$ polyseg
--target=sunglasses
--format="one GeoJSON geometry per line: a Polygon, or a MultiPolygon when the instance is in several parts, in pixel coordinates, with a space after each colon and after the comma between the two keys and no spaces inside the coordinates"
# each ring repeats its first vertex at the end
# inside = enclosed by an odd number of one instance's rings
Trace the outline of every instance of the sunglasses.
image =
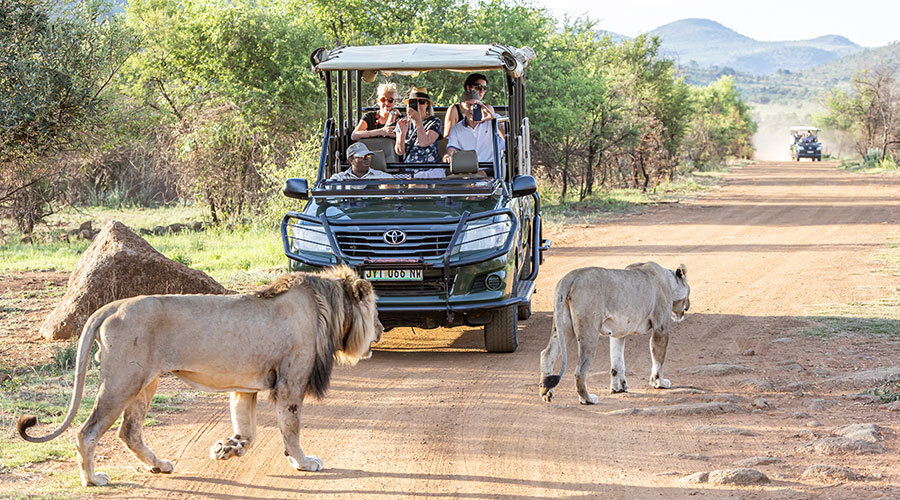
{"type": "Polygon", "coordinates": [[[369,160],[372,158],[373,154],[369,153],[371,154],[359,155],[354,155],[355,158],[362,160],[369,160]]]}
{"type": "Polygon", "coordinates": [[[471,85],[470,87],[476,90],[483,92],[487,90],[487,85],[475,84],[476,85],[471,85]]]}
{"type": "Polygon", "coordinates": [[[427,105],[429,101],[426,99],[410,99],[409,102],[411,103],[415,103],[420,104],[427,105]]]}
{"type": "Polygon", "coordinates": [[[379,98],[379,101],[385,103],[392,103],[394,102],[394,98],[390,97],[383,97],[379,98]]]}

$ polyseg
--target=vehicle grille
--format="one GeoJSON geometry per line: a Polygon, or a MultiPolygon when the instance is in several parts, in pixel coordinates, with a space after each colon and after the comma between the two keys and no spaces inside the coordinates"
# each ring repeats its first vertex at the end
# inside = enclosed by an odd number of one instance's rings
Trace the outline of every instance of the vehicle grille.
{"type": "Polygon", "coordinates": [[[454,276],[450,276],[449,283],[445,283],[442,272],[438,271],[426,271],[423,274],[423,280],[415,282],[405,281],[389,282],[391,281],[375,281],[371,282],[375,290],[379,297],[413,296],[416,295],[446,295],[448,291],[448,285],[452,288],[454,276]]]}
{"type": "Polygon", "coordinates": [[[370,230],[352,231],[335,229],[335,234],[339,246],[346,256],[357,258],[378,257],[384,258],[421,257],[428,259],[440,257],[445,254],[452,238],[455,228],[445,229],[403,229],[406,236],[405,242],[399,245],[390,245],[384,241],[384,230],[370,230]]]}

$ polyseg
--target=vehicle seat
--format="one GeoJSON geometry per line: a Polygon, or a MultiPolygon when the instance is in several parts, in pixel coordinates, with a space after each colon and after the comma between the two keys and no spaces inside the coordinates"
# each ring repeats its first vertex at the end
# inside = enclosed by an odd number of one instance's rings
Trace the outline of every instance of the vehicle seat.
{"type": "Polygon", "coordinates": [[[375,170],[386,171],[387,168],[384,151],[380,150],[373,150],[373,153],[370,165],[370,168],[375,170]]]}
{"type": "MultiPolygon", "coordinates": [[[[394,139],[383,137],[377,137],[373,138],[365,138],[358,141],[365,144],[367,148],[376,153],[380,151],[384,159],[383,162],[388,163],[394,163],[398,162],[394,149],[395,143],[394,139]]],[[[384,168],[380,168],[379,170],[384,170],[384,168]]],[[[373,159],[373,165],[375,160],[373,159]]]]}
{"type": "Polygon", "coordinates": [[[478,171],[478,160],[476,150],[461,150],[455,152],[450,159],[450,174],[476,174],[478,171]]]}
{"type": "Polygon", "coordinates": [[[448,138],[442,138],[438,140],[438,156],[439,162],[441,158],[443,158],[446,151],[448,140],[448,138]]]}

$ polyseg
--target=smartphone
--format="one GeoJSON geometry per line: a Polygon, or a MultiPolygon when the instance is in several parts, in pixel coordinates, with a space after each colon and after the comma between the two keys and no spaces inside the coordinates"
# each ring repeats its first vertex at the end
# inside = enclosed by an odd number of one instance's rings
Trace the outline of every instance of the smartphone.
{"type": "Polygon", "coordinates": [[[410,100],[408,104],[408,107],[414,110],[418,111],[418,101],[416,100],[410,100]]]}
{"type": "Polygon", "coordinates": [[[473,117],[473,121],[477,122],[481,121],[483,116],[482,113],[481,103],[477,103],[473,105],[472,113],[473,117]]]}

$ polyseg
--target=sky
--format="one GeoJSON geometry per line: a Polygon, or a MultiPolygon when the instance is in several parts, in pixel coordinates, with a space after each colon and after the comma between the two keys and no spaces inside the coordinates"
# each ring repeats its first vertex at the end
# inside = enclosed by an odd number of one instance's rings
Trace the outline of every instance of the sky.
{"type": "Polygon", "coordinates": [[[670,22],[686,18],[705,18],[715,21],[744,35],[762,41],[801,40],[828,34],[841,35],[864,47],[879,47],[900,39],[900,31],[896,27],[900,12],[900,3],[896,0],[838,0],[792,1],[752,0],[748,2],[687,0],[532,0],[535,5],[547,8],[560,19],[564,14],[577,15],[586,13],[598,22],[597,28],[629,36],[634,36],[670,22]]]}

